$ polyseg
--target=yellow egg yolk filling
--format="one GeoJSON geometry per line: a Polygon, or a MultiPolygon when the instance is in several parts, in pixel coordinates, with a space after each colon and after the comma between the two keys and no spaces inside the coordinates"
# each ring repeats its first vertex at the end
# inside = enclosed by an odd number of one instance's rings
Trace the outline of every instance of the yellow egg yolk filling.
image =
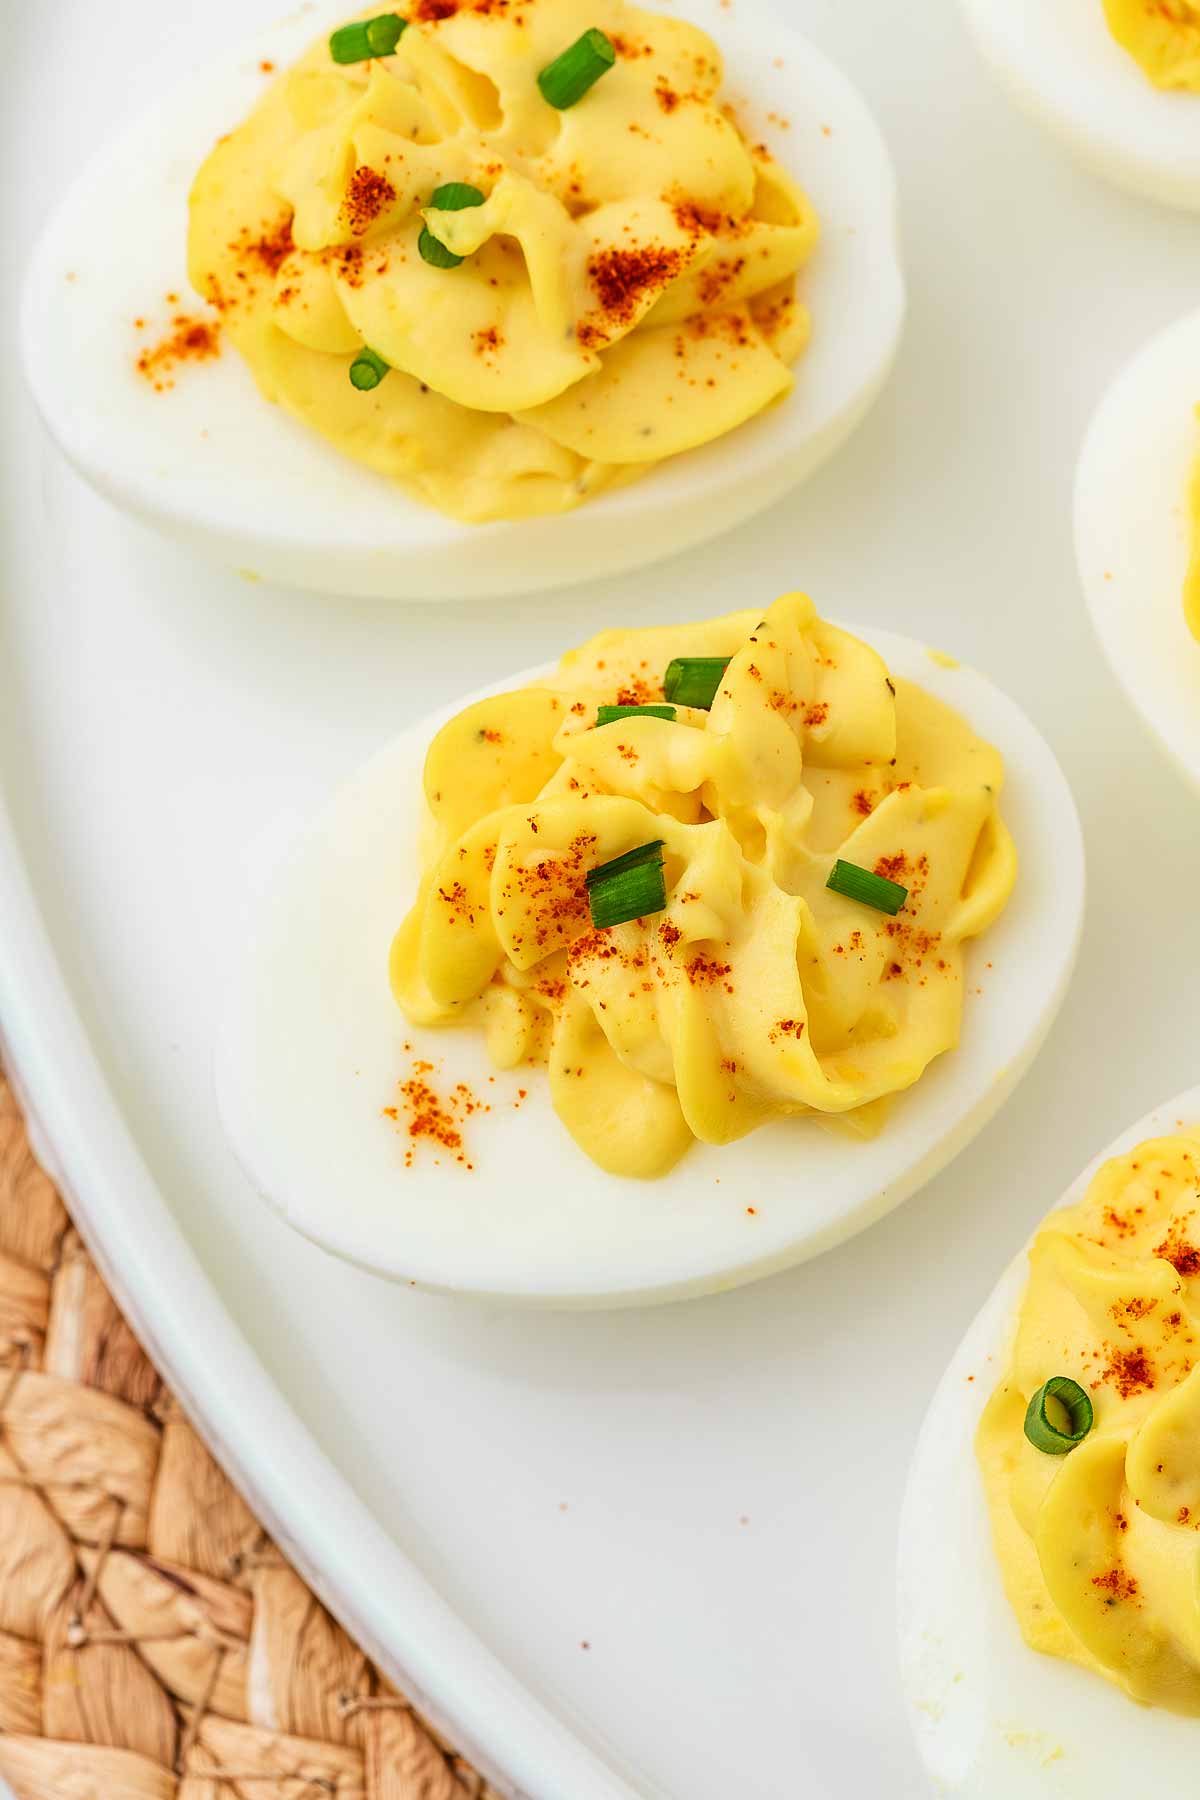
{"type": "Polygon", "coordinates": [[[1149,1141],[1103,1165],[1081,1203],[1049,1215],[1034,1241],[1007,1374],[986,1407],[976,1441],[1004,1584],[1025,1639],[1035,1649],[1072,1660],[1108,1678],[1137,1700],[1192,1714],[1200,1712],[1200,1212],[1200,1131],[1149,1141]],[[1046,1454],[1025,1437],[1026,1404],[1048,1378],[1062,1375],[1081,1385],[1092,1401],[1095,1425],[1083,1442],[1065,1455],[1046,1454]]]}
{"type": "Polygon", "coordinates": [[[880,1106],[957,1043],[963,1007],[964,945],[1001,913],[1014,883],[1016,855],[998,810],[1003,761],[946,705],[890,673],[870,646],[819,619],[807,597],[792,593],[770,607],[689,626],[606,632],[567,656],[545,682],[468,707],[436,736],[424,775],[431,822],[419,897],[392,946],[394,996],[413,1024],[482,1028],[497,1067],[546,1062],[555,1110],[583,1150],[611,1173],[652,1178],[670,1169],[695,1139],[718,1146],[791,1114],[843,1119],[860,1132],[874,1127],[880,1106]],[[665,907],[648,917],[594,930],[585,877],[595,867],[656,840],[663,846],[665,907]],[[599,726],[597,706],[661,703],[666,665],[678,657],[729,658],[709,711],[679,705],[673,719],[638,714],[599,726]],[[892,917],[826,886],[836,858],[907,888],[902,909],[892,917]]]}
{"type": "Polygon", "coordinates": [[[324,39],[273,84],[250,117],[217,145],[196,178],[191,200],[190,271],[194,287],[217,308],[261,390],[351,456],[460,520],[481,521],[563,511],[676,455],[735,429],[787,393],[810,327],[794,279],[817,245],[817,220],[805,196],[762,146],[750,146],[721,96],[722,62],[715,44],[697,27],[613,0],[442,0],[418,7],[389,57],[336,64],[324,39]],[[588,27],[605,32],[616,61],[578,103],[559,111],[542,96],[537,76],[588,27]],[[369,393],[350,384],[349,366],[368,347],[390,370],[369,393]],[[480,202],[452,210],[433,206],[433,196],[450,183],[474,188],[480,202]],[[462,262],[447,269],[421,255],[422,232],[462,262]]]}
{"type": "Polygon", "coordinates": [[[1200,91],[1200,7],[1191,0],[1104,0],[1107,22],[1114,38],[1137,62],[1151,82],[1163,89],[1200,91]]]}
{"type": "Polygon", "coordinates": [[[1186,621],[1194,637],[1200,642],[1200,455],[1193,464],[1189,485],[1188,508],[1190,519],[1191,547],[1184,587],[1184,612],[1186,621]]]}

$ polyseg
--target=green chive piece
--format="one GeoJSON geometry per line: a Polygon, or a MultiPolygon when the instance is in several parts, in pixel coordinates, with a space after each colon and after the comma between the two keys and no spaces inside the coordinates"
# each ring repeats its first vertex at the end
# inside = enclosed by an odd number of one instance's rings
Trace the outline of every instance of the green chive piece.
{"type": "Polygon", "coordinates": [[[663,911],[667,905],[663,857],[663,844],[661,840],[637,848],[589,872],[586,878],[590,911],[593,929],[601,930],[663,911]]]}
{"type": "Polygon", "coordinates": [[[897,914],[908,898],[908,889],[901,885],[853,863],[838,859],[834,864],[826,884],[828,889],[890,915],[897,914]]]}
{"type": "MultiPolygon", "coordinates": [[[[443,211],[456,211],[480,206],[485,203],[485,197],[480,190],[469,184],[451,181],[438,187],[431,198],[430,207],[443,211]]],[[[460,266],[464,258],[451,251],[424,226],[418,240],[418,250],[423,259],[433,267],[448,269],[460,266]]]]}
{"type": "Polygon", "coordinates": [[[631,717],[650,716],[674,722],[676,718],[676,710],[674,706],[655,704],[600,705],[597,711],[596,726],[599,727],[618,722],[631,717]]]}
{"type": "Polygon", "coordinates": [[[536,80],[544,99],[557,110],[566,110],[577,104],[600,77],[613,67],[616,59],[615,47],[604,32],[592,27],[566,50],[540,71],[536,80]]]}
{"type": "Polygon", "coordinates": [[[418,240],[418,250],[423,260],[431,266],[443,269],[452,269],[460,266],[464,259],[451,251],[429,231],[428,227],[423,227],[418,240]]]}
{"type": "Polygon", "coordinates": [[[379,57],[389,56],[395,53],[401,36],[407,27],[407,22],[394,14],[384,14],[375,17],[366,24],[367,35],[374,56],[379,57]]]}
{"type": "Polygon", "coordinates": [[[1094,1418],[1092,1402],[1084,1389],[1072,1379],[1064,1376],[1056,1376],[1048,1380],[1031,1398],[1025,1415],[1024,1433],[1029,1442],[1038,1450],[1051,1455],[1065,1455],[1082,1443],[1092,1429],[1094,1418]],[[1055,1403],[1068,1424],[1066,1431],[1050,1417],[1047,1401],[1055,1403]]]}
{"type": "Polygon", "coordinates": [[[370,391],[376,388],[388,373],[391,365],[377,352],[365,346],[350,364],[349,377],[352,385],[360,391],[370,391]]]}
{"type": "Polygon", "coordinates": [[[349,24],[333,32],[329,40],[329,49],[333,60],[340,64],[350,64],[394,54],[400,38],[407,26],[407,21],[392,13],[385,13],[368,20],[349,24]]]}
{"type": "Polygon", "coordinates": [[[459,182],[451,182],[439,186],[434,192],[429,204],[434,209],[442,211],[455,211],[477,207],[485,204],[485,196],[479,189],[470,184],[459,182]]]}
{"type": "Polygon", "coordinates": [[[661,863],[642,865],[591,891],[589,901],[593,929],[606,930],[623,923],[635,921],[663,911],[667,903],[663,868],[661,863]]]}
{"type": "Polygon", "coordinates": [[[655,840],[629,851],[618,857],[589,871],[584,878],[589,891],[597,884],[608,878],[656,859],[661,860],[661,853],[665,847],[664,840],[655,840]]]}
{"type": "Polygon", "coordinates": [[[711,657],[685,657],[672,660],[668,666],[663,684],[666,700],[705,710],[711,708],[721,681],[731,659],[711,657]]]}

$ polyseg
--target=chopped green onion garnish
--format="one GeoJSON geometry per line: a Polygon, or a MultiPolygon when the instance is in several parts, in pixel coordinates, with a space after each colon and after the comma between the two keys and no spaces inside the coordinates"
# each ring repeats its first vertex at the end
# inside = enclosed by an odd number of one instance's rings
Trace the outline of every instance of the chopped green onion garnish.
{"type": "Polygon", "coordinates": [[[602,930],[665,910],[666,896],[662,840],[656,840],[626,853],[590,871],[586,880],[592,924],[595,929],[602,930]]]}
{"type": "Polygon", "coordinates": [[[609,877],[658,858],[665,847],[664,840],[655,840],[644,845],[639,846],[604,864],[597,866],[586,874],[585,881],[589,890],[597,883],[609,877]]]}
{"type": "MultiPolygon", "coordinates": [[[[484,205],[485,197],[481,191],[468,183],[453,182],[444,184],[435,190],[430,202],[432,208],[444,211],[455,211],[484,205]]],[[[464,258],[451,251],[424,226],[418,240],[418,250],[424,261],[437,268],[448,269],[460,266],[464,258]]]]}
{"type": "Polygon", "coordinates": [[[351,384],[360,391],[370,391],[377,387],[388,373],[391,366],[380,354],[365,346],[358,354],[350,365],[349,374],[351,384]]]}
{"type": "Polygon", "coordinates": [[[479,189],[470,184],[459,182],[451,182],[439,186],[434,192],[429,204],[434,209],[444,211],[456,211],[480,206],[485,203],[485,196],[479,189]]]}
{"type": "Polygon", "coordinates": [[[330,37],[329,48],[333,60],[340,64],[349,64],[394,54],[401,35],[407,27],[407,21],[392,13],[385,13],[368,20],[349,24],[335,31],[330,37]]]}
{"type": "Polygon", "coordinates": [[[673,722],[676,718],[676,710],[673,706],[657,704],[603,705],[598,706],[596,723],[597,727],[619,722],[630,717],[651,716],[673,722]]]}
{"type": "Polygon", "coordinates": [[[1056,1376],[1047,1381],[1031,1398],[1025,1415],[1024,1432],[1027,1439],[1038,1450],[1050,1455],[1065,1455],[1085,1440],[1092,1428],[1094,1416],[1090,1398],[1081,1386],[1068,1377],[1056,1376]],[[1065,1420],[1066,1429],[1056,1422],[1056,1418],[1065,1420]],[[1048,1401],[1054,1407],[1055,1418],[1048,1409],[1048,1401]]]}
{"type": "Polygon", "coordinates": [[[559,56],[541,70],[537,78],[538,85],[544,99],[557,110],[565,110],[574,106],[604,73],[613,67],[616,59],[615,47],[604,32],[592,27],[559,56]]]}
{"type": "Polygon", "coordinates": [[[711,657],[685,657],[672,660],[668,666],[664,679],[664,693],[668,701],[705,710],[710,710],[730,659],[711,657]]]}
{"type": "Polygon", "coordinates": [[[891,915],[897,914],[909,896],[907,888],[858,865],[839,859],[834,864],[826,884],[827,888],[856,901],[891,915]]]}
{"type": "Polygon", "coordinates": [[[444,269],[458,268],[464,259],[451,251],[429,231],[428,227],[423,227],[418,238],[418,250],[423,260],[433,267],[444,269]]]}

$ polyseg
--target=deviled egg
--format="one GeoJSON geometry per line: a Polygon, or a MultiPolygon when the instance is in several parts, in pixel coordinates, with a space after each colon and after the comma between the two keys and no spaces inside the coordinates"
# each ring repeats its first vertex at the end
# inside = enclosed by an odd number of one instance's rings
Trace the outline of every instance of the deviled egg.
{"type": "Polygon", "coordinates": [[[1192,210],[1200,209],[1200,13],[1192,0],[962,0],[978,47],[1018,104],[1063,139],[1083,161],[1116,184],[1164,203],[1192,210]]]}
{"type": "Polygon", "coordinates": [[[1200,459],[1200,313],[1191,314],[1157,336],[1115,378],[1095,414],[1082,448],[1075,488],[1075,538],[1081,579],[1095,628],[1116,677],[1147,724],[1189,776],[1200,784],[1200,488],[1196,483],[1200,459]]]}
{"type": "Polygon", "coordinates": [[[233,1145],[256,1185],[294,1227],[347,1258],[423,1286],[544,1304],[621,1304],[727,1287],[813,1255],[869,1224],[938,1170],[990,1116],[1031,1059],[1065,990],[1084,896],[1080,834],[1071,799],[1051,754],[1018,710],[978,676],[903,639],[873,632],[870,643],[820,620],[807,597],[792,593],[768,608],[692,626],[608,632],[546,669],[404,734],[335,799],[291,850],[264,899],[220,1039],[217,1094],[233,1145]]]}
{"type": "Polygon", "coordinates": [[[1194,1425],[1200,1319],[1194,1292],[1200,1261],[1200,1089],[1193,1089],[1136,1124],[1081,1176],[1001,1280],[949,1366],[921,1430],[902,1516],[899,1597],[902,1662],[911,1715],[925,1763],[943,1790],[981,1800],[1094,1800],[1145,1783],[1147,1769],[1164,1793],[1185,1793],[1191,1784],[1200,1696],[1200,1621],[1195,1574],[1200,1495],[1194,1425]]]}
{"type": "Polygon", "coordinates": [[[172,97],[92,163],[46,230],[25,295],[24,336],[30,380],[50,427],[82,472],[121,504],[259,576],[331,591],[414,597],[501,594],[615,572],[685,547],[769,504],[834,449],[868,407],[889,368],[903,316],[892,167],[872,118],[840,74],[770,15],[698,0],[689,23],[614,0],[418,0],[409,8],[345,20],[343,6],[308,7],[172,97]]]}
{"type": "Polygon", "coordinates": [[[211,151],[191,191],[189,257],[192,287],[209,302],[264,393],[353,459],[393,480],[418,499],[468,524],[567,512],[743,425],[789,392],[812,325],[795,286],[819,239],[819,221],[806,195],[764,145],[748,142],[722,89],[722,61],[711,38],[687,23],[614,0],[440,0],[342,25],[272,82],[256,109],[211,151]]]}

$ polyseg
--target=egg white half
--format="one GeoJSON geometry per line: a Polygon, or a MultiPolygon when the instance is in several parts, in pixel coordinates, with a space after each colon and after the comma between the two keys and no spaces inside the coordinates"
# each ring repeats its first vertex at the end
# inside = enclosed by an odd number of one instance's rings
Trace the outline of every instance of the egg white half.
{"type": "Polygon", "coordinates": [[[52,219],[34,257],[23,301],[23,347],[29,381],[51,432],[83,475],[117,504],[230,565],[288,585],[339,594],[387,598],[488,597],[613,575],[707,540],[774,502],[835,450],[863,416],[885,380],[900,334],[906,296],[898,256],[895,175],[878,127],[854,89],[819,52],[750,0],[727,12],[719,0],[688,0],[687,17],[710,31],[727,57],[726,94],[738,104],[747,127],[799,178],[821,216],[822,242],[800,282],[813,317],[813,340],[797,366],[797,387],[779,405],[735,432],[565,516],[467,527],[444,517],[373,472],[343,458],[315,434],[260,398],[249,371],[231,349],[213,364],[181,369],[175,391],[158,395],[135,371],[135,316],[163,319],[163,295],[177,291],[190,311],[185,252],[187,195],[195,173],[217,137],[244,117],[263,92],[262,61],[283,67],[346,14],[348,0],[320,0],[254,39],[165,100],[89,164],[52,219]]]}
{"type": "Polygon", "coordinates": [[[1192,635],[1183,615],[1183,587],[1189,559],[1191,530],[1188,493],[1193,464],[1200,449],[1200,426],[1194,409],[1200,402],[1200,315],[1198,311],[1155,337],[1112,382],[1091,423],[1081,453],[1075,488],[1075,537],[1080,573],[1093,622],[1116,677],[1147,725],[1191,778],[1200,785],[1200,643],[1192,635]]]}
{"type": "Polygon", "coordinates": [[[1200,94],[1159,91],[1110,34],[1101,0],[962,0],[978,48],[1020,106],[1063,139],[1083,162],[1120,186],[1163,203],[1192,210],[1200,209],[1200,94]]]}
{"type": "MultiPolygon", "coordinates": [[[[1194,1791],[1198,1733],[1196,1721],[1137,1705],[1105,1680],[1078,1667],[1027,1648],[1004,1594],[973,1444],[979,1418],[1005,1368],[1013,1325],[1028,1273],[1024,1249],[1000,1280],[948,1366],[926,1416],[914,1455],[901,1517],[898,1574],[898,1612],[901,1666],[910,1719],[924,1763],[941,1791],[978,1800],[1107,1800],[1108,1796],[1153,1792],[1175,1796],[1194,1791]]],[[[1194,1088],[1152,1111],[1096,1157],[1059,1203],[1078,1204],[1100,1164],[1149,1137],[1177,1131],[1200,1120],[1200,1088],[1194,1088]]]]}
{"type": "Polygon", "coordinates": [[[939,666],[911,640],[873,631],[869,637],[894,671],[954,705],[1006,758],[1004,810],[1022,860],[1017,889],[997,925],[968,950],[963,1040],[900,1098],[878,1138],[860,1142],[808,1120],[775,1123],[724,1150],[698,1145],[661,1181],[640,1182],[608,1176],[589,1161],[553,1114],[544,1070],[494,1077],[479,1030],[413,1030],[393,1002],[387,979],[388,945],[416,890],[423,758],[431,737],[457,706],[410,730],[379,754],[294,843],[267,887],[227,1009],[216,1058],[217,1099],[233,1147],[257,1188],[299,1232],[357,1264],[418,1285],[536,1305],[605,1306],[667,1300],[735,1285],[812,1257],[871,1224],[940,1170],[984,1125],[1028,1067],[1058,1009],[1073,965],[1085,897],[1082,838],[1070,790],[1049,748],[1014,703],[969,668],[939,666]],[[427,1145],[405,1169],[403,1129],[381,1115],[416,1055],[438,1065],[431,1081],[443,1094],[461,1080],[495,1109],[466,1123],[474,1173],[434,1162],[427,1145]],[[529,1097],[516,1106],[518,1081],[529,1097]]]}

